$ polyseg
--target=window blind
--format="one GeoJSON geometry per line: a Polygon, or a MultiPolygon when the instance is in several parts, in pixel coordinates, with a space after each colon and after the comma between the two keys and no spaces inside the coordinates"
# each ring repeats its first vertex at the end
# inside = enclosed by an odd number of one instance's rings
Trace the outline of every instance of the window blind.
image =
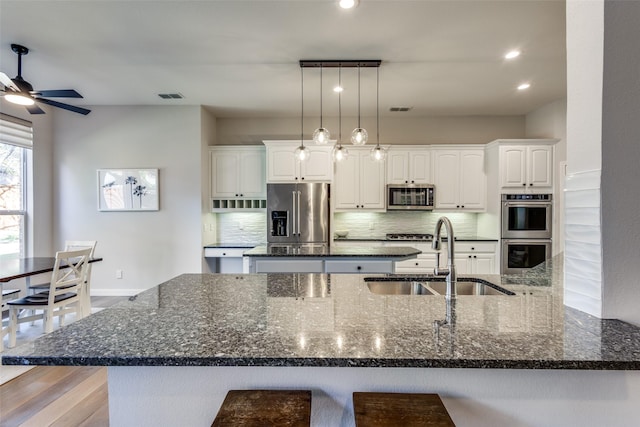
{"type": "Polygon", "coordinates": [[[2,143],[31,149],[33,145],[33,128],[31,122],[30,122],[0,113],[0,143],[2,143]]]}

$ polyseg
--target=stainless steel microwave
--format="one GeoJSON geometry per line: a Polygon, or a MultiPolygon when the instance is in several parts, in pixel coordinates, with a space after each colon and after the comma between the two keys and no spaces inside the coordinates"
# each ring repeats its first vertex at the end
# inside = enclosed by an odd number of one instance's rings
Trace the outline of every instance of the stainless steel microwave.
{"type": "Polygon", "coordinates": [[[435,199],[435,187],[431,184],[389,184],[387,187],[387,210],[433,210],[435,199]]]}

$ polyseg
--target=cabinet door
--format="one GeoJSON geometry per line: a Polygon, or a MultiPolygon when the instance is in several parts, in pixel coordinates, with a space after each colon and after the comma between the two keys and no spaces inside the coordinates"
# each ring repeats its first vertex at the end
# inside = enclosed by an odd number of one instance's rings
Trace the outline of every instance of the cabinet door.
{"type": "Polygon", "coordinates": [[[385,163],[372,160],[368,152],[360,153],[359,167],[360,171],[359,188],[360,198],[360,206],[365,209],[385,209],[385,163]]]}
{"type": "Polygon", "coordinates": [[[333,192],[335,201],[334,205],[335,209],[356,209],[359,205],[359,155],[351,153],[348,157],[340,162],[336,163],[335,183],[333,192]]]}
{"type": "Polygon", "coordinates": [[[495,267],[495,255],[491,254],[477,254],[473,256],[473,263],[472,274],[496,274],[495,267]]]}
{"type": "Polygon", "coordinates": [[[521,188],[526,185],[527,174],[526,173],[526,147],[500,146],[499,153],[501,183],[501,187],[517,187],[521,188]]]}
{"type": "Polygon", "coordinates": [[[210,151],[211,180],[210,185],[210,194],[212,198],[231,198],[238,197],[238,192],[239,188],[238,183],[239,157],[236,153],[225,151],[210,151]]]}
{"type": "Polygon", "coordinates": [[[417,150],[414,152],[408,152],[409,174],[409,182],[417,184],[428,184],[432,182],[431,173],[431,155],[430,151],[422,150],[417,150]]]}
{"type": "Polygon", "coordinates": [[[460,188],[459,192],[460,196],[459,202],[460,208],[478,210],[485,209],[486,205],[486,176],[484,170],[484,151],[478,150],[472,150],[470,151],[462,151],[460,154],[460,188]]]}
{"type": "Polygon", "coordinates": [[[387,183],[392,184],[404,184],[409,182],[409,153],[403,150],[394,152],[392,147],[389,151],[387,160],[388,166],[387,183]]]}
{"type": "MultiPolygon", "coordinates": [[[[472,274],[472,255],[467,253],[458,253],[454,256],[456,271],[457,275],[464,274],[472,274]]],[[[444,259],[441,259],[441,266],[446,267],[444,259]]]]}
{"type": "Polygon", "coordinates": [[[267,152],[267,182],[296,182],[299,176],[299,168],[298,163],[295,158],[295,147],[291,146],[268,146],[266,150],[267,152]]]}
{"type": "Polygon", "coordinates": [[[326,145],[328,146],[309,146],[309,159],[304,162],[300,162],[300,180],[306,182],[328,182],[332,181],[333,175],[333,163],[331,155],[332,146],[326,145]]]}
{"type": "Polygon", "coordinates": [[[249,198],[262,198],[266,197],[265,168],[265,160],[264,151],[260,149],[242,152],[239,154],[239,162],[238,177],[240,197],[249,198]]]}
{"type": "Polygon", "coordinates": [[[459,152],[454,150],[443,150],[434,152],[434,173],[435,195],[435,205],[436,209],[456,209],[459,205],[458,201],[459,197],[459,152]]]}
{"type": "Polygon", "coordinates": [[[528,174],[527,185],[534,187],[551,187],[553,174],[552,169],[552,152],[553,148],[549,146],[532,146],[528,148],[528,174]]]}

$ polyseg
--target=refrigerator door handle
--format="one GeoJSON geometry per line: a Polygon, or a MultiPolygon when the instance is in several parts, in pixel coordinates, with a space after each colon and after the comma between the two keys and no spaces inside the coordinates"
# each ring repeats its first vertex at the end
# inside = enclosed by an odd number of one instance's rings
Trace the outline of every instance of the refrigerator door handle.
{"type": "Polygon", "coordinates": [[[293,212],[291,220],[292,226],[292,236],[296,236],[296,220],[297,216],[296,203],[296,191],[292,191],[292,199],[293,197],[292,204],[292,212],[293,212]]]}
{"type": "Polygon", "coordinates": [[[300,237],[300,201],[301,191],[297,191],[297,212],[298,214],[296,218],[297,222],[298,237],[299,235],[300,237]]]}

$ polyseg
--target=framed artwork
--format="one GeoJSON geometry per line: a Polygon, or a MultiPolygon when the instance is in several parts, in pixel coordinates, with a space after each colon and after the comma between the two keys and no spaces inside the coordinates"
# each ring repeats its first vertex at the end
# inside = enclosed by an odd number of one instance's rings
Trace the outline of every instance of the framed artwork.
{"type": "Polygon", "coordinates": [[[97,173],[98,177],[98,211],[155,211],[159,210],[159,192],[158,169],[98,169],[97,173]]]}

